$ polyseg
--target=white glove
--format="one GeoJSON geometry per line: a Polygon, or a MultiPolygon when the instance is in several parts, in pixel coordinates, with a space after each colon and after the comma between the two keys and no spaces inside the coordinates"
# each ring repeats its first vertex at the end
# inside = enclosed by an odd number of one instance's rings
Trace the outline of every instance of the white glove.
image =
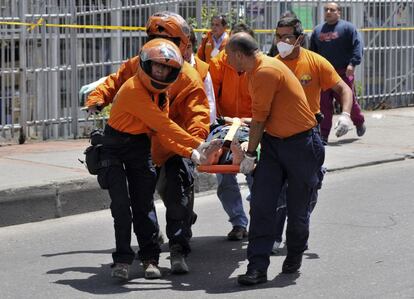
{"type": "Polygon", "coordinates": [[[342,113],[339,117],[335,125],[336,133],[335,133],[337,137],[340,137],[346,134],[352,127],[352,122],[350,118],[350,114],[346,112],[342,112],[342,113]]]}
{"type": "Polygon", "coordinates": [[[246,174],[246,175],[252,172],[255,166],[255,161],[256,157],[253,157],[245,155],[243,160],[241,161],[240,168],[240,172],[246,174]]]}
{"type": "Polygon", "coordinates": [[[203,154],[205,150],[207,150],[210,144],[210,142],[202,142],[198,147],[196,150],[201,154],[203,154]]]}
{"type": "Polygon", "coordinates": [[[194,149],[191,154],[191,159],[195,164],[200,165],[201,163],[202,156],[201,155],[199,151],[195,149],[194,149]]]}
{"type": "Polygon", "coordinates": [[[79,95],[86,95],[90,93],[92,91],[96,89],[96,87],[105,81],[107,77],[102,77],[102,78],[89,84],[87,84],[81,87],[79,93],[79,95]]]}

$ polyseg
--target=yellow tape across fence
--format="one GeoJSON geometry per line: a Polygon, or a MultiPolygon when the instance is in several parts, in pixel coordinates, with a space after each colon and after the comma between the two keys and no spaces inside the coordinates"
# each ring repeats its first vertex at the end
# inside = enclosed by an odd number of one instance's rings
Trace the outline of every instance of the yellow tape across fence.
{"type": "MultiPolygon", "coordinates": [[[[0,25],[6,25],[25,26],[29,27],[28,30],[29,31],[41,26],[50,27],[61,28],[84,29],[110,30],[135,31],[146,31],[146,27],[132,26],[122,26],[100,25],[90,25],[68,24],[58,24],[46,23],[42,17],[35,23],[16,22],[6,21],[0,21],[0,25]]],[[[409,31],[414,30],[414,27],[385,27],[387,28],[379,27],[373,28],[361,28],[357,30],[363,32],[384,31],[409,31]]],[[[259,33],[274,33],[276,29],[255,29],[254,32],[259,33]]],[[[211,29],[194,29],[195,32],[207,32],[211,29]]],[[[305,29],[304,32],[312,32],[312,29],[305,29]]]]}

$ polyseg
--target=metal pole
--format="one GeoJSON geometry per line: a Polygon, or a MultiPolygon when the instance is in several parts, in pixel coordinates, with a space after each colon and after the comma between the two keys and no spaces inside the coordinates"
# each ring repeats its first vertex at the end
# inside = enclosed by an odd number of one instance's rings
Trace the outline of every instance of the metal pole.
{"type": "MultiPolygon", "coordinates": [[[[19,84],[20,108],[20,118],[19,122],[21,127],[19,135],[19,143],[22,144],[25,142],[27,133],[26,134],[27,127],[28,113],[27,109],[28,105],[27,102],[26,79],[27,68],[26,53],[26,35],[27,29],[23,26],[20,27],[19,50],[19,63],[20,61],[19,74],[20,80],[19,84]]],[[[25,15],[27,10],[26,5],[26,1],[19,1],[19,14],[21,22],[25,22],[25,15]]]]}
{"type": "MultiPolygon", "coordinates": [[[[71,118],[72,122],[71,126],[74,139],[77,139],[78,135],[78,90],[79,90],[78,86],[77,63],[77,30],[73,27],[70,31],[70,40],[71,46],[70,53],[71,75],[70,98],[71,96],[71,118]]],[[[76,1],[72,0],[70,4],[71,18],[71,23],[75,25],[77,21],[76,14],[76,1]]]]}

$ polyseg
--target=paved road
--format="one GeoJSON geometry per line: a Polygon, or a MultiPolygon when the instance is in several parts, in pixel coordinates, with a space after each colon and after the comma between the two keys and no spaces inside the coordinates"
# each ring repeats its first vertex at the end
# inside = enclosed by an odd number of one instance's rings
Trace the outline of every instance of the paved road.
{"type": "MultiPolygon", "coordinates": [[[[246,242],[227,242],[224,237],[230,227],[216,197],[212,194],[198,197],[196,205],[199,218],[194,230],[193,251],[189,259],[191,273],[183,276],[170,275],[168,256],[165,246],[161,258],[161,264],[164,274],[163,280],[151,281],[143,280],[143,272],[136,261],[131,280],[122,285],[109,278],[110,253],[113,247],[112,221],[108,210],[20,225],[0,228],[0,288],[1,298],[96,298],[245,298],[414,298],[414,256],[413,252],[414,208],[412,203],[413,195],[414,159],[397,162],[329,173],[324,182],[324,187],[320,194],[320,201],[313,215],[311,226],[310,249],[306,253],[300,275],[284,275],[280,274],[285,249],[271,259],[268,283],[252,288],[238,287],[235,277],[246,270],[245,252],[246,242]]],[[[164,209],[159,206],[159,218],[164,219],[164,209]]]]}

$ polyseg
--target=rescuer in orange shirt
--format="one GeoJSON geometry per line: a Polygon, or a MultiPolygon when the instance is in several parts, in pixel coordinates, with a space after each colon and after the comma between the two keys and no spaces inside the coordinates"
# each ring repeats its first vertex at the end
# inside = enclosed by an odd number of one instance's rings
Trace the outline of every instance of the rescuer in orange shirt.
{"type": "Polygon", "coordinates": [[[228,35],[226,31],[227,27],[227,19],[225,15],[216,15],[211,18],[211,29],[203,38],[199,48],[198,47],[197,55],[200,59],[208,63],[209,63],[211,58],[215,57],[218,53],[224,49],[228,38],[228,35]]]}
{"type": "MultiPolygon", "coordinates": [[[[227,122],[231,122],[233,117],[241,118],[244,122],[249,123],[251,118],[251,98],[247,86],[247,76],[245,72],[239,72],[228,63],[227,55],[224,49],[215,57],[210,60],[210,68],[216,99],[216,106],[219,119],[223,119],[227,122]]],[[[229,221],[232,225],[232,229],[227,236],[228,240],[235,241],[241,240],[247,237],[247,231],[248,219],[244,211],[241,192],[237,180],[236,174],[217,174],[218,186],[217,191],[217,195],[225,211],[229,217],[229,221]]],[[[254,37],[254,33],[249,26],[243,23],[239,23],[234,25],[231,31],[231,35],[240,32],[246,32],[254,37]]],[[[252,182],[252,176],[247,174],[246,179],[250,188],[252,182]]]]}
{"type": "Polygon", "coordinates": [[[131,248],[131,222],[133,224],[140,248],[138,254],[143,264],[146,279],[161,278],[161,273],[158,267],[160,248],[157,237],[159,228],[153,203],[156,181],[156,172],[151,160],[151,135],[155,134],[173,149],[181,152],[183,156],[190,158],[199,163],[200,159],[200,152],[192,149],[200,148],[203,142],[187,133],[168,117],[168,98],[164,93],[171,83],[176,80],[183,64],[183,60],[179,49],[173,42],[158,38],[150,41],[143,46],[140,52],[138,60],[138,69],[135,75],[126,81],[119,90],[115,97],[108,122],[105,127],[100,156],[103,165],[98,174],[98,181],[103,189],[108,189],[111,200],[111,211],[114,221],[116,248],[112,255],[114,263],[112,273],[113,277],[128,279],[129,266],[133,261],[135,254],[131,248]]]}
{"type": "MultiPolygon", "coordinates": [[[[196,215],[193,211],[194,195],[194,165],[191,160],[163,146],[158,136],[154,136],[151,141],[151,150],[153,162],[157,165],[158,181],[157,189],[161,196],[166,207],[166,232],[169,239],[171,269],[173,273],[185,273],[189,271],[186,261],[186,256],[191,250],[189,243],[192,234],[191,225],[196,221],[196,215]]],[[[176,82],[172,84],[168,90],[169,100],[169,117],[191,135],[204,141],[208,136],[210,121],[208,100],[203,85],[202,79],[196,70],[185,61],[176,82]]],[[[159,12],[151,16],[146,25],[149,38],[160,37],[168,38],[178,45],[182,54],[184,54],[188,43],[190,30],[188,24],[180,15],[169,12],[159,12]]],[[[89,95],[86,105],[92,110],[111,103],[116,93],[125,81],[136,73],[138,68],[138,57],[133,57],[121,65],[117,73],[110,75],[104,83],[100,85],[89,95]]]]}
{"type": "Polygon", "coordinates": [[[238,33],[231,36],[226,48],[229,63],[238,71],[246,71],[248,75],[249,92],[252,98],[252,119],[250,128],[248,148],[240,165],[240,172],[250,173],[255,169],[250,207],[251,222],[249,229],[249,240],[247,255],[249,262],[246,273],[238,277],[238,283],[245,285],[252,285],[266,282],[271,250],[275,240],[276,226],[276,213],[279,194],[286,179],[289,180],[287,204],[288,217],[287,234],[287,255],[282,268],[282,273],[294,273],[300,268],[309,235],[309,217],[311,196],[318,182],[318,172],[324,161],[324,149],[320,136],[315,128],[317,124],[315,117],[309,107],[304,91],[296,77],[283,63],[260,52],[256,41],[246,33],[238,33]],[[256,151],[260,141],[261,147],[260,158],[255,168],[256,151]]]}
{"type": "MultiPolygon", "coordinates": [[[[346,83],[342,79],[328,60],[316,53],[308,50],[302,47],[304,36],[302,25],[299,19],[292,17],[284,17],[277,23],[275,38],[276,43],[279,53],[276,57],[288,67],[295,75],[299,80],[303,88],[311,110],[315,115],[319,123],[323,119],[320,110],[320,97],[321,91],[331,89],[338,94],[342,109],[342,114],[339,118],[336,127],[336,135],[339,137],[345,135],[352,126],[352,122],[350,116],[353,100],[352,91],[346,83]]],[[[279,200],[276,240],[273,249],[274,254],[281,243],[283,228],[286,216],[286,192],[283,192],[279,200]]],[[[311,210],[313,210],[318,196],[316,189],[311,202],[311,210]]],[[[322,166],[319,177],[320,179],[318,186],[321,187],[324,174],[326,170],[322,166]]]]}

